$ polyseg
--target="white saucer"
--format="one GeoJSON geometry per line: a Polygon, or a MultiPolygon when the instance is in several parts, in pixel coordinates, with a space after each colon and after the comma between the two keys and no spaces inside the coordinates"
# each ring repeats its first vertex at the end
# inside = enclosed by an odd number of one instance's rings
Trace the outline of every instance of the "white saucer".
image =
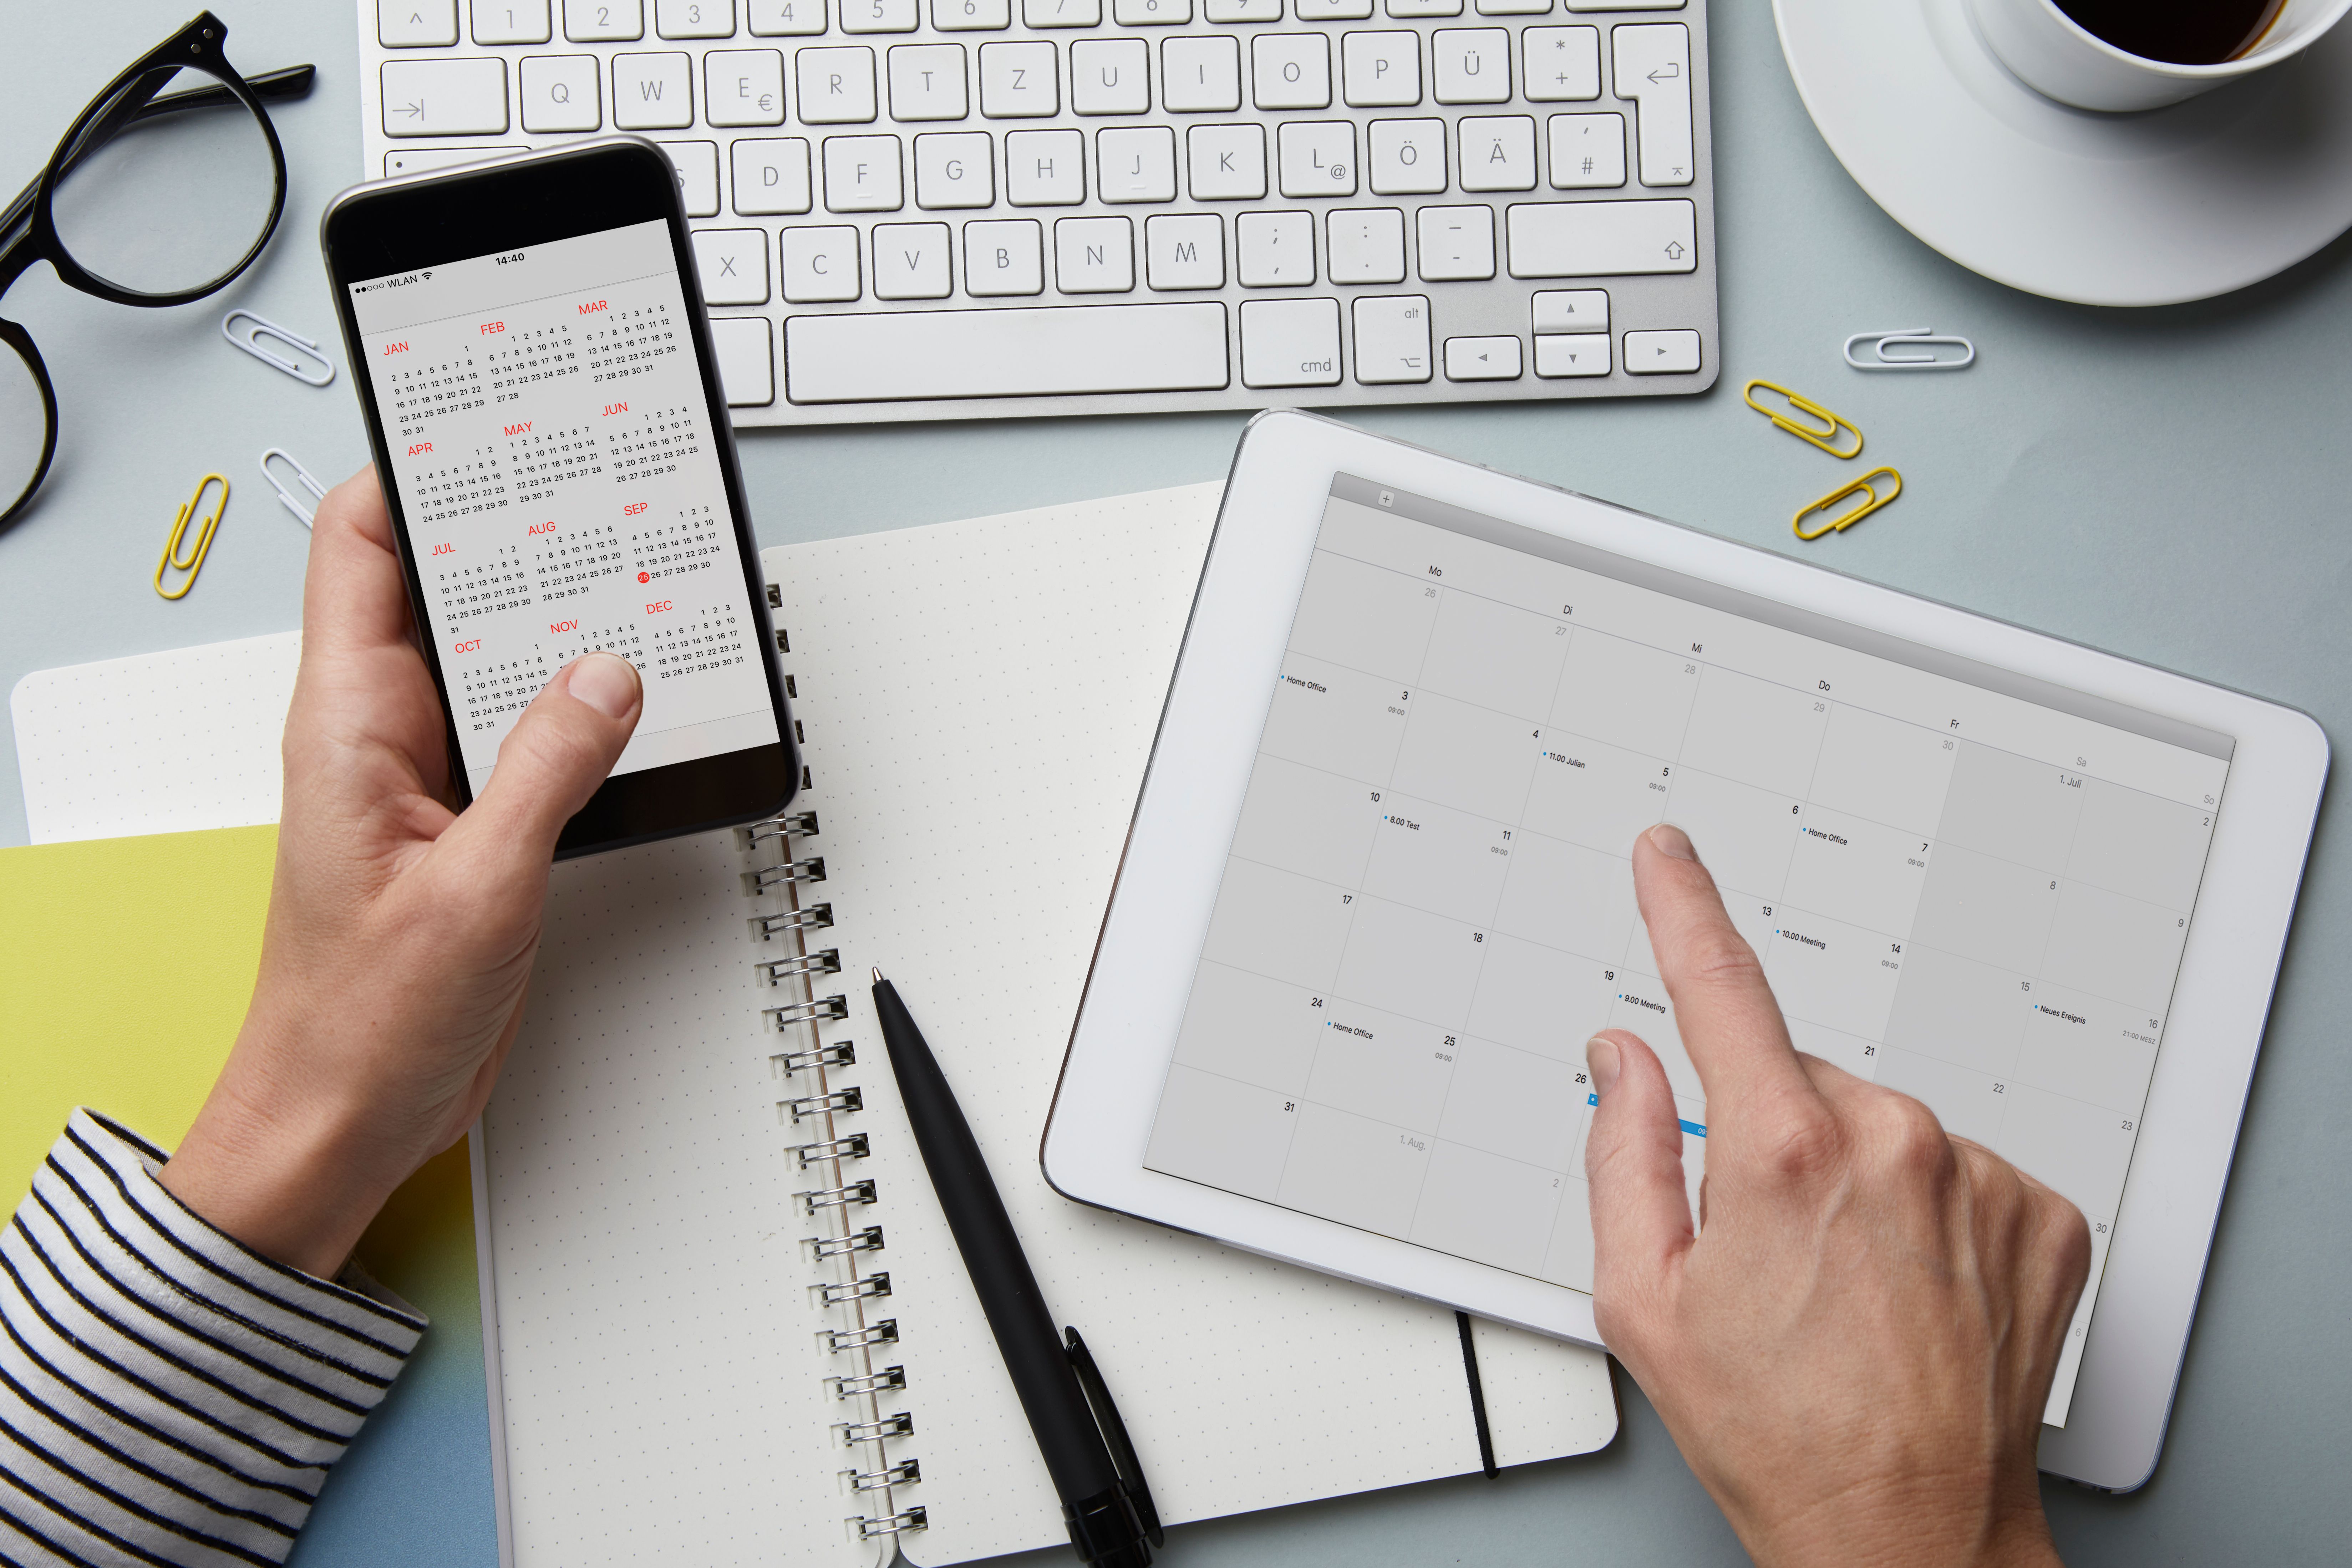
{"type": "Polygon", "coordinates": [[[1986,49],[1962,0],[1774,0],[1781,47],[1802,99],[1828,145],[1867,193],[1915,235],[1966,267],[2024,291],[2085,304],[2146,306],[2210,298],[2268,277],[2304,259],[2352,225],[2352,21],[2335,28],[2302,57],[2179,105],[2137,114],[2108,115],[2068,109],[2028,89],[1986,49]]]}

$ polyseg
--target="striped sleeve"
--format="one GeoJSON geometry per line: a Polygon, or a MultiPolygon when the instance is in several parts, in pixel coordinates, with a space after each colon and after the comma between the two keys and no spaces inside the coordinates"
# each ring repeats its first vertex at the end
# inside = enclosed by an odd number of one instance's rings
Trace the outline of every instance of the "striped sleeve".
{"type": "Polygon", "coordinates": [[[323,1281],[261,1257],[196,1218],[154,1179],[168,1155],[110,1120],[77,1110],[0,1239],[0,1565],[14,1568],[281,1564],[331,1467],[391,1385],[426,1327],[424,1318],[352,1272],[354,1287],[323,1281]]]}

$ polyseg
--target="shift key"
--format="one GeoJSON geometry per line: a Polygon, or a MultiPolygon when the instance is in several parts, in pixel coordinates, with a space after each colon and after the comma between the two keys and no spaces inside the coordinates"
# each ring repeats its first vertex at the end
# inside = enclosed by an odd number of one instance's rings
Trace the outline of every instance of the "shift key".
{"type": "Polygon", "coordinates": [[[382,67],[382,108],[384,133],[389,137],[502,134],[509,128],[504,58],[491,57],[387,60],[382,67]]]}
{"type": "Polygon", "coordinates": [[[1513,277],[1531,278],[1694,272],[1696,266],[1696,207],[1688,199],[1517,204],[1507,213],[1508,270],[1513,277]]]}

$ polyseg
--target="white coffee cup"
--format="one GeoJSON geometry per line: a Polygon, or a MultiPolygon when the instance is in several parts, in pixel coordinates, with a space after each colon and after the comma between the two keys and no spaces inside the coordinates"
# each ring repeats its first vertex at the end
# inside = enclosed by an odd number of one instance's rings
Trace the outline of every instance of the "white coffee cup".
{"type": "Polygon", "coordinates": [[[2352,9],[2352,0],[2288,0],[2258,47],[2242,57],[2208,65],[2178,64],[2134,56],[2089,32],[2064,14],[2053,0],[1967,0],[1978,27],[1993,53],[2016,75],[2047,97],[2078,108],[2106,111],[2141,110],[2174,103],[2259,71],[2307,48],[2352,9]]]}

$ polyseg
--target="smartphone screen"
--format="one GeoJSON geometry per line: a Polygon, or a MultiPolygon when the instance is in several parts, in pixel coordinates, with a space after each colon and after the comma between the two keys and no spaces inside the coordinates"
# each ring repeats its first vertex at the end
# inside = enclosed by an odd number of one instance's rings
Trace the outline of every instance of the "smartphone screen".
{"type": "Polygon", "coordinates": [[[761,646],[765,620],[752,605],[722,456],[724,409],[710,407],[668,222],[656,218],[346,282],[352,321],[407,533],[423,635],[434,644],[469,795],[479,793],[496,767],[499,744],[545,683],[581,653],[602,649],[630,658],[644,676],[645,713],[614,771],[615,777],[776,745],[782,737],[761,646]]]}

